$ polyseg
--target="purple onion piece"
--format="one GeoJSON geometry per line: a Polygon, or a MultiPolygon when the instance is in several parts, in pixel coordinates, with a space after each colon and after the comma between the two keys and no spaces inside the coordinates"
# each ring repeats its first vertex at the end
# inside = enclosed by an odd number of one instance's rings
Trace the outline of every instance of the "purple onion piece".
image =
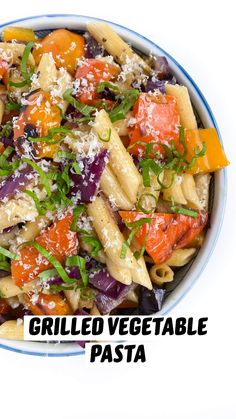
{"type": "Polygon", "coordinates": [[[146,84],[145,88],[145,92],[152,92],[156,90],[156,89],[160,90],[160,92],[164,94],[165,92],[165,88],[166,80],[160,80],[155,77],[156,76],[151,76],[153,77],[149,78],[146,84]]]}
{"type": "Polygon", "coordinates": [[[98,55],[104,56],[104,49],[87,31],[84,35],[85,41],[85,58],[94,58],[98,55]]]}
{"type": "Polygon", "coordinates": [[[6,198],[10,199],[13,198],[15,194],[25,189],[25,188],[29,183],[31,179],[31,175],[33,171],[31,167],[27,165],[25,169],[17,170],[16,172],[9,176],[0,183],[0,200],[4,200],[2,199],[6,198]]]}
{"type": "Polygon", "coordinates": [[[149,290],[141,285],[140,289],[139,298],[139,314],[144,315],[148,315],[153,314],[157,312],[161,309],[166,290],[161,288],[155,287],[154,286],[152,290],[149,290]]]}
{"type": "Polygon", "coordinates": [[[9,272],[8,271],[0,270],[0,278],[3,278],[9,275],[9,272]]]}
{"type": "Polygon", "coordinates": [[[154,57],[153,58],[153,64],[154,72],[156,73],[159,80],[167,80],[172,77],[168,62],[165,56],[156,56],[154,57]]]}
{"type": "Polygon", "coordinates": [[[76,202],[78,203],[80,202],[87,203],[91,202],[96,193],[102,173],[108,160],[108,151],[104,149],[98,154],[95,157],[92,161],[88,158],[80,160],[83,167],[81,175],[79,175],[71,171],[70,172],[70,177],[74,185],[71,187],[70,194],[71,197],[75,197],[76,202]]]}
{"type": "Polygon", "coordinates": [[[123,290],[126,286],[122,284],[113,278],[104,267],[103,269],[93,274],[90,274],[89,279],[89,283],[91,284],[97,289],[107,296],[112,298],[115,299],[119,297],[123,290]]]}
{"type": "Polygon", "coordinates": [[[122,303],[122,302],[126,297],[129,292],[130,291],[135,288],[135,284],[130,284],[132,285],[124,285],[120,290],[120,292],[115,299],[110,297],[109,297],[103,293],[98,293],[95,300],[98,309],[102,314],[106,314],[108,313],[122,303]]]}

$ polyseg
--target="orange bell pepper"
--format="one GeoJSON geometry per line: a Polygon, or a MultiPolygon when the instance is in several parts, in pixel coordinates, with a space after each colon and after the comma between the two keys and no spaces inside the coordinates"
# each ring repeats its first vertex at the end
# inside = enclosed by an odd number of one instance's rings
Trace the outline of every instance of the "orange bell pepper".
{"type": "Polygon", "coordinates": [[[187,148],[188,152],[187,156],[187,160],[190,161],[194,154],[194,151],[197,146],[201,151],[202,145],[204,142],[206,145],[206,152],[204,156],[197,158],[196,163],[191,169],[187,170],[187,173],[194,174],[203,173],[214,172],[227,166],[229,163],[226,156],[218,136],[215,128],[206,128],[208,129],[186,130],[185,133],[185,141],[187,148]]]}
{"type": "MultiPolygon", "coordinates": [[[[33,124],[37,129],[40,138],[48,134],[49,129],[56,128],[60,127],[61,121],[61,116],[59,108],[52,101],[50,94],[40,90],[28,96],[28,104],[21,113],[16,125],[14,129],[14,140],[16,141],[19,137],[24,135],[24,130],[27,124],[33,124]]],[[[37,157],[45,157],[52,158],[56,153],[58,149],[58,144],[49,145],[44,142],[38,142],[35,146],[37,157]]]]}
{"type": "Polygon", "coordinates": [[[50,315],[48,316],[57,315],[68,315],[72,314],[72,310],[66,300],[59,294],[47,294],[39,293],[36,302],[32,302],[31,296],[26,294],[24,297],[25,302],[31,312],[35,315],[50,315]]]}
{"type": "MultiPolygon", "coordinates": [[[[157,142],[169,144],[171,140],[174,140],[175,144],[178,142],[179,134],[178,126],[180,125],[180,118],[177,107],[176,100],[174,97],[167,95],[162,95],[159,97],[155,97],[145,93],[141,93],[133,108],[133,115],[136,121],[133,127],[130,131],[130,147],[133,143],[135,145],[130,149],[130,153],[137,155],[145,151],[145,147],[135,143],[138,141],[149,143],[157,142]]],[[[155,145],[154,149],[164,154],[163,146],[155,145]]]]}
{"type": "Polygon", "coordinates": [[[77,59],[84,56],[84,46],[85,42],[83,36],[76,34],[65,29],[59,29],[52,32],[43,39],[38,42],[36,46],[33,50],[33,54],[36,64],[38,65],[42,56],[42,54],[46,53],[51,52],[58,68],[63,67],[69,72],[73,74],[75,72],[77,65],[77,59]]]}
{"type": "Polygon", "coordinates": [[[97,59],[86,59],[82,65],[78,67],[75,75],[75,79],[80,79],[79,91],[77,95],[78,99],[83,103],[94,105],[97,101],[96,99],[98,95],[95,88],[97,83],[104,81],[108,81],[118,74],[118,67],[114,65],[104,61],[97,59]]]}
{"type": "MultiPolygon", "coordinates": [[[[47,250],[61,263],[65,262],[66,257],[77,254],[78,243],[77,234],[70,230],[73,218],[73,216],[69,214],[63,218],[58,220],[51,226],[44,230],[35,241],[47,250]]],[[[32,246],[24,246],[20,251],[20,260],[13,260],[11,264],[12,278],[16,285],[20,286],[36,278],[40,272],[52,268],[52,265],[32,246]]]]}
{"type": "Polygon", "coordinates": [[[130,211],[119,211],[122,220],[132,223],[141,219],[146,218],[152,219],[151,224],[146,223],[141,226],[135,235],[137,239],[142,246],[145,244],[147,253],[150,255],[156,264],[164,263],[172,255],[173,250],[185,247],[190,242],[202,231],[206,224],[208,217],[207,213],[199,213],[197,218],[181,214],[177,214],[155,213],[146,215],[142,212],[130,211]]]}
{"type": "Polygon", "coordinates": [[[9,42],[13,40],[24,42],[36,41],[36,37],[34,32],[32,29],[19,27],[13,27],[9,26],[3,29],[3,38],[5,42],[9,42]]]}

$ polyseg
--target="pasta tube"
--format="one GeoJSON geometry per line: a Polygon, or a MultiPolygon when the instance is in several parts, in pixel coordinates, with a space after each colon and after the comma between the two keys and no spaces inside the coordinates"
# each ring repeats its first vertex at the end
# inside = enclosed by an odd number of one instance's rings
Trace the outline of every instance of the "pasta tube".
{"type": "Polygon", "coordinates": [[[125,268],[121,268],[115,264],[114,265],[113,261],[108,258],[106,258],[106,263],[107,269],[111,276],[112,276],[118,281],[126,285],[130,285],[132,282],[131,270],[125,268]]]}
{"type": "Polygon", "coordinates": [[[0,231],[4,229],[15,225],[22,222],[31,221],[37,217],[38,213],[33,200],[25,194],[21,194],[21,197],[17,199],[10,199],[7,203],[0,205],[0,231]]]}
{"type": "Polygon", "coordinates": [[[41,288],[37,283],[36,281],[32,281],[28,283],[24,284],[25,285],[21,288],[15,285],[13,281],[11,276],[6,276],[8,277],[1,278],[0,281],[0,290],[1,292],[4,296],[4,298],[8,298],[20,295],[21,294],[26,293],[31,291],[35,291],[41,288]]]}
{"type": "Polygon", "coordinates": [[[175,203],[185,205],[187,204],[187,202],[184,195],[181,187],[182,181],[182,177],[179,175],[173,174],[171,170],[165,170],[164,177],[164,182],[163,182],[165,185],[169,185],[173,175],[174,179],[172,184],[169,188],[163,189],[163,199],[167,201],[172,201],[175,203]]]}
{"type": "Polygon", "coordinates": [[[24,338],[24,328],[23,323],[24,322],[20,323],[16,320],[11,320],[4,322],[0,327],[0,338],[15,340],[23,340],[24,338]]]}
{"type": "Polygon", "coordinates": [[[104,248],[105,253],[114,263],[120,267],[132,269],[135,265],[136,268],[136,261],[132,254],[128,248],[127,254],[125,259],[120,258],[122,247],[125,240],[117,225],[115,221],[111,215],[103,199],[97,196],[93,202],[88,205],[88,215],[91,217],[94,228],[104,248]]]}
{"type": "Polygon", "coordinates": [[[109,162],[113,172],[116,176],[119,182],[130,201],[134,204],[136,201],[138,191],[142,178],[134,164],[132,158],[125,148],[119,136],[113,126],[110,120],[108,115],[105,110],[101,110],[96,116],[95,121],[93,128],[94,133],[96,134],[101,141],[109,136],[109,141],[103,143],[104,147],[106,147],[110,152],[110,158],[109,162]]]}
{"type": "Polygon", "coordinates": [[[52,88],[57,79],[57,69],[53,58],[52,53],[44,53],[41,58],[37,71],[38,75],[39,73],[38,79],[32,81],[31,90],[36,90],[34,89],[40,88],[46,92],[48,92],[53,89],[52,88]]]}
{"type": "Polygon", "coordinates": [[[166,261],[166,265],[172,266],[175,267],[180,267],[186,265],[192,258],[196,252],[196,249],[194,248],[185,248],[181,249],[178,249],[174,250],[170,258],[166,261]]]}
{"type": "Polygon", "coordinates": [[[128,57],[136,61],[145,72],[150,73],[151,70],[147,63],[139,56],[133,52],[133,51],[127,43],[113,30],[111,26],[101,22],[102,23],[90,23],[86,26],[88,30],[91,34],[99,43],[103,45],[107,52],[113,56],[115,60],[121,64],[125,64],[128,57]]]}
{"type": "Polygon", "coordinates": [[[201,205],[203,210],[208,210],[209,202],[209,188],[211,177],[211,175],[207,173],[208,174],[202,174],[196,175],[194,179],[195,179],[196,189],[201,205]]]}
{"type": "MultiPolygon", "coordinates": [[[[25,45],[20,43],[10,43],[0,42],[0,54],[4,54],[4,59],[14,64],[19,64],[20,62],[19,56],[21,58],[23,54],[25,49],[25,45]]],[[[35,65],[35,62],[32,54],[30,52],[28,60],[28,64],[32,67],[36,66],[35,65]]]]}
{"type": "Polygon", "coordinates": [[[196,187],[193,175],[185,173],[181,175],[182,179],[182,181],[181,185],[183,193],[189,207],[194,208],[201,210],[203,208],[202,207],[201,203],[197,194],[196,187]]]}
{"type": "Polygon", "coordinates": [[[177,102],[177,106],[179,111],[180,117],[180,121],[182,126],[187,129],[197,129],[197,123],[193,110],[189,95],[188,90],[185,86],[166,84],[165,88],[168,95],[171,95],[175,97],[177,102]]]}
{"type": "Polygon", "coordinates": [[[133,205],[128,198],[125,193],[122,189],[116,177],[113,173],[109,165],[107,165],[104,170],[100,179],[100,186],[105,195],[110,199],[113,204],[118,208],[126,210],[131,210],[133,207],[133,205]]]}
{"type": "Polygon", "coordinates": [[[161,286],[163,283],[170,282],[172,281],[174,277],[174,273],[170,267],[166,264],[162,263],[164,264],[158,265],[153,265],[149,272],[150,274],[151,280],[157,285],[161,286]]]}

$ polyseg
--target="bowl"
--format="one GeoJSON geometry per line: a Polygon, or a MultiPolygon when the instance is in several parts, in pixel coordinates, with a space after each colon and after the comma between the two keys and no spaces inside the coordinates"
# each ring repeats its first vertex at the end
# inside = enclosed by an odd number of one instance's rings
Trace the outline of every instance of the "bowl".
{"type": "MultiPolygon", "coordinates": [[[[169,294],[164,303],[162,309],[158,314],[163,315],[168,313],[172,310],[191,288],[203,271],[212,253],[218,238],[223,220],[226,201],[227,181],[226,174],[226,170],[222,170],[214,175],[214,196],[212,200],[211,227],[208,231],[203,246],[198,253],[197,257],[181,271],[181,279],[175,289],[169,294]]],[[[106,21],[119,34],[135,48],[145,54],[164,55],[168,60],[171,69],[177,80],[188,88],[193,105],[205,127],[215,127],[220,138],[220,133],[213,114],[208,103],[200,90],[193,80],[180,64],[176,60],[160,47],[148,39],[132,30],[112,22],[106,21]]],[[[43,15],[24,18],[6,23],[0,26],[0,32],[6,25],[19,26],[31,28],[37,31],[43,33],[48,30],[60,28],[67,28],[73,30],[84,30],[88,22],[92,22],[101,21],[101,19],[87,16],[60,14],[55,14],[51,15],[43,15]]],[[[65,356],[80,355],[84,354],[84,350],[75,343],[65,343],[61,344],[29,342],[23,341],[13,341],[1,339],[0,344],[0,348],[6,349],[24,354],[55,357],[60,356],[65,356]]]]}

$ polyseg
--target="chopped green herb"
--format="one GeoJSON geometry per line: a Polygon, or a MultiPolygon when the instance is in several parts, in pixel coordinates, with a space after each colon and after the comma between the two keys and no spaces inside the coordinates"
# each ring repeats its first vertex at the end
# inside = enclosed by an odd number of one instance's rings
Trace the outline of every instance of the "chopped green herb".
{"type": "Polygon", "coordinates": [[[64,282],[69,284],[74,283],[74,279],[71,279],[68,275],[63,267],[60,262],[43,247],[38,243],[36,242],[30,242],[26,245],[32,246],[48,260],[54,267],[64,282]]]}
{"type": "Polygon", "coordinates": [[[76,256],[72,256],[67,258],[66,261],[66,266],[70,267],[77,266],[79,269],[82,280],[84,286],[85,288],[88,284],[89,280],[86,268],[86,260],[80,256],[78,255],[76,256]]]}
{"type": "Polygon", "coordinates": [[[130,110],[138,98],[140,93],[138,89],[131,89],[133,90],[128,90],[124,92],[122,92],[122,95],[123,99],[120,104],[119,104],[110,111],[109,116],[111,121],[113,122],[124,119],[129,110],[130,110]]]}
{"type": "Polygon", "coordinates": [[[52,145],[57,144],[63,140],[64,136],[63,134],[67,134],[72,131],[71,130],[71,129],[64,127],[59,127],[57,128],[52,128],[48,130],[48,134],[47,136],[34,138],[35,137],[28,137],[28,140],[31,142],[44,142],[47,144],[52,145]],[[55,135],[60,137],[56,140],[54,140],[55,135]]]}
{"type": "Polygon", "coordinates": [[[23,159],[22,157],[22,161],[27,163],[28,164],[40,175],[41,179],[42,182],[49,197],[51,196],[51,189],[50,184],[47,177],[47,173],[46,175],[43,170],[34,162],[29,159],[24,157],[23,159]]]}
{"type": "Polygon", "coordinates": [[[2,247],[0,245],[0,254],[4,255],[5,256],[10,259],[15,260],[19,260],[19,256],[2,247]]]}
{"type": "Polygon", "coordinates": [[[59,274],[58,273],[56,269],[51,269],[44,271],[39,274],[38,277],[43,280],[48,280],[50,278],[54,277],[59,274]]]}
{"type": "Polygon", "coordinates": [[[32,198],[35,204],[35,206],[37,210],[39,215],[45,215],[46,211],[45,208],[43,208],[42,204],[41,204],[39,199],[35,193],[35,192],[29,190],[25,190],[24,193],[25,193],[32,198]]]}
{"type": "Polygon", "coordinates": [[[73,220],[71,225],[70,230],[74,232],[77,232],[77,226],[78,220],[81,214],[86,211],[86,206],[84,204],[80,204],[80,205],[74,208],[73,213],[73,220]]]}
{"type": "Polygon", "coordinates": [[[29,85],[31,84],[31,80],[32,72],[28,72],[27,65],[30,53],[34,45],[34,42],[29,42],[25,47],[22,57],[21,61],[20,70],[21,68],[21,73],[24,79],[22,82],[14,82],[10,81],[9,84],[10,86],[14,86],[19,88],[23,87],[28,84],[29,85]]]}
{"type": "Polygon", "coordinates": [[[68,89],[64,92],[63,97],[63,98],[83,115],[89,117],[92,112],[96,111],[96,108],[92,106],[86,105],[82,103],[77,100],[72,96],[73,90],[74,89],[68,89]]]}
{"type": "Polygon", "coordinates": [[[8,121],[5,125],[2,126],[2,130],[0,132],[0,137],[7,137],[7,139],[10,135],[12,131],[13,127],[13,123],[12,121],[8,121]]]}
{"type": "Polygon", "coordinates": [[[72,165],[71,165],[74,170],[76,174],[81,175],[81,171],[80,166],[78,162],[73,162],[72,165]]]}
{"type": "Polygon", "coordinates": [[[83,230],[79,230],[79,232],[81,236],[82,241],[92,247],[90,253],[93,258],[97,257],[98,253],[102,248],[102,246],[99,240],[98,239],[87,232],[83,230]]]}
{"type": "Polygon", "coordinates": [[[127,222],[125,222],[126,227],[131,228],[132,228],[132,230],[129,236],[122,246],[120,258],[123,259],[125,259],[127,252],[127,251],[130,246],[135,235],[138,231],[142,225],[147,224],[151,225],[152,221],[152,219],[150,218],[142,218],[142,219],[135,221],[131,223],[127,222]]]}
{"type": "Polygon", "coordinates": [[[120,93],[120,90],[118,86],[112,83],[107,81],[102,81],[104,82],[99,82],[96,86],[96,92],[100,93],[101,92],[105,90],[103,89],[107,89],[106,88],[114,92],[120,93]]]}
{"type": "Polygon", "coordinates": [[[96,291],[94,289],[87,287],[86,288],[82,288],[80,291],[80,299],[83,300],[87,301],[94,300],[96,296],[96,291]]]}
{"type": "Polygon", "coordinates": [[[198,212],[196,211],[184,208],[175,206],[171,206],[171,209],[174,213],[186,215],[191,217],[196,218],[198,217],[198,212]]]}

